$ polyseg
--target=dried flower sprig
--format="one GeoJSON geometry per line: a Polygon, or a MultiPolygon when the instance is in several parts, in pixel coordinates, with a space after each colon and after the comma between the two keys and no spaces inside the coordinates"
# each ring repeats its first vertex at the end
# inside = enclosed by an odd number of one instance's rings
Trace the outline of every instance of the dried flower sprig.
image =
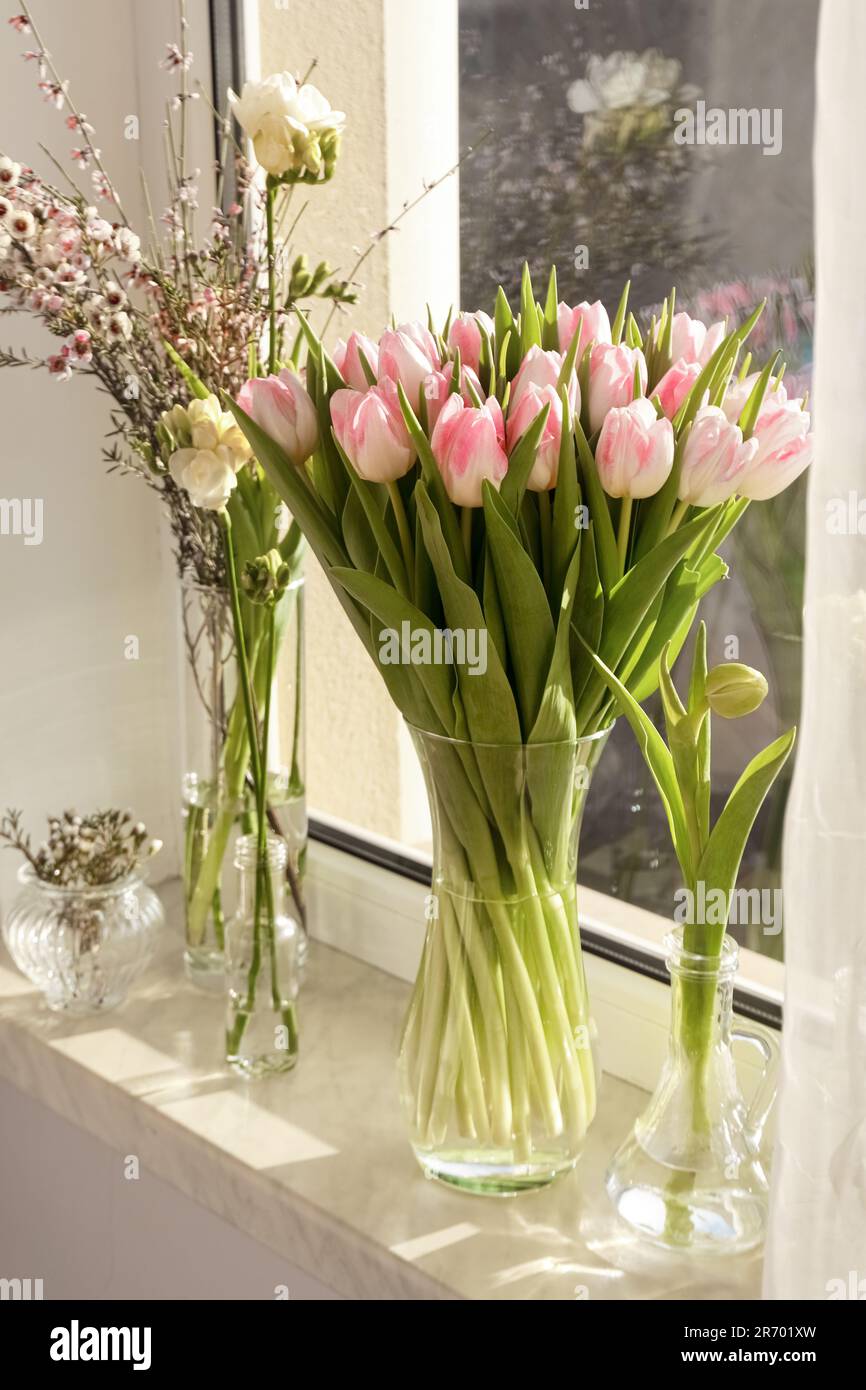
{"type": "Polygon", "coordinates": [[[163,847],[160,840],[150,838],[143,823],[134,821],[129,811],[110,810],[98,811],[84,818],[71,809],[47,818],[48,838],[34,851],[30,835],[22,829],[22,811],[10,809],[0,819],[0,841],[6,841],[5,846],[21,853],[41,881],[53,886],[73,889],[105,886],[117,882],[135,872],[163,847]]]}

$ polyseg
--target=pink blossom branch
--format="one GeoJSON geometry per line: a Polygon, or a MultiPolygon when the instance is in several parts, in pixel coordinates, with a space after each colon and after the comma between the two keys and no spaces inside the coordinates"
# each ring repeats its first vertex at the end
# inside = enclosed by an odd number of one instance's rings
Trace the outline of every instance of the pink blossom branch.
{"type": "Polygon", "coordinates": [[[74,104],[69,94],[67,83],[62,80],[35,23],[27,0],[22,0],[21,9],[27,20],[38,48],[41,60],[51,75],[57,88],[75,123],[75,128],[79,131],[94,164],[101,175],[122,220],[128,228],[129,224],[119,196],[101,160],[100,154],[94,144],[85,118],[74,104]]]}

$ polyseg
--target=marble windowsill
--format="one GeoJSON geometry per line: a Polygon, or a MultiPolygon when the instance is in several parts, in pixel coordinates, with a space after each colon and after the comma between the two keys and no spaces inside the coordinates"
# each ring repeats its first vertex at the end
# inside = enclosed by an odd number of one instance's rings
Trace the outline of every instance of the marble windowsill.
{"type": "Polygon", "coordinates": [[[302,1055],[297,1069],[287,1077],[251,1084],[233,1077],[221,1062],[222,1001],[195,991],[182,977],[178,933],[167,930],[158,958],[122,1009],[98,1018],[72,1019],[50,1013],[4,955],[0,970],[0,1076],[123,1154],[135,1153],[144,1167],[345,1297],[359,1299],[716,1299],[759,1298],[760,1258],[753,1255],[706,1264],[669,1256],[638,1244],[612,1220],[601,1183],[606,1161],[645,1099],[643,1091],[616,1078],[606,1077],[597,1118],[576,1171],[545,1191],[506,1201],[473,1198],[424,1179],[407,1144],[396,1091],[394,1055],[408,988],[404,983],[336,950],[314,942],[300,1008],[302,1055]]]}

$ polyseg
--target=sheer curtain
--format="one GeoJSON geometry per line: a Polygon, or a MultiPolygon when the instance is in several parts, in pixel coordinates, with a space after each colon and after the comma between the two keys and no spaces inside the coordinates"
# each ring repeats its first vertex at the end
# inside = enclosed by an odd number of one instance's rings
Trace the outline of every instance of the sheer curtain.
{"type": "Polygon", "coordinates": [[[787,975],[782,1081],[764,1290],[769,1299],[866,1298],[866,311],[866,186],[862,174],[862,152],[866,144],[866,7],[861,0],[823,0],[819,32],[815,161],[817,296],[815,366],[816,459],[809,490],[806,594],[804,703],[798,762],[786,821],[784,877],[787,975]]]}

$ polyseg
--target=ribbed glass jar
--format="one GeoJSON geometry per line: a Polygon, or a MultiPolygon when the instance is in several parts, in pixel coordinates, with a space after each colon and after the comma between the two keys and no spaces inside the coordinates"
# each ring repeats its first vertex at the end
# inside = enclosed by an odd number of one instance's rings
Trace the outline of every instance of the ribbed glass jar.
{"type": "Polygon", "coordinates": [[[50,1009],[86,1015],[109,1010],[122,1002],[133,982],[147,966],[164,913],[158,896],[135,874],[106,886],[72,889],[42,883],[28,864],[18,870],[21,889],[3,923],[3,937],[14,963],[43,993],[50,1009]]]}

